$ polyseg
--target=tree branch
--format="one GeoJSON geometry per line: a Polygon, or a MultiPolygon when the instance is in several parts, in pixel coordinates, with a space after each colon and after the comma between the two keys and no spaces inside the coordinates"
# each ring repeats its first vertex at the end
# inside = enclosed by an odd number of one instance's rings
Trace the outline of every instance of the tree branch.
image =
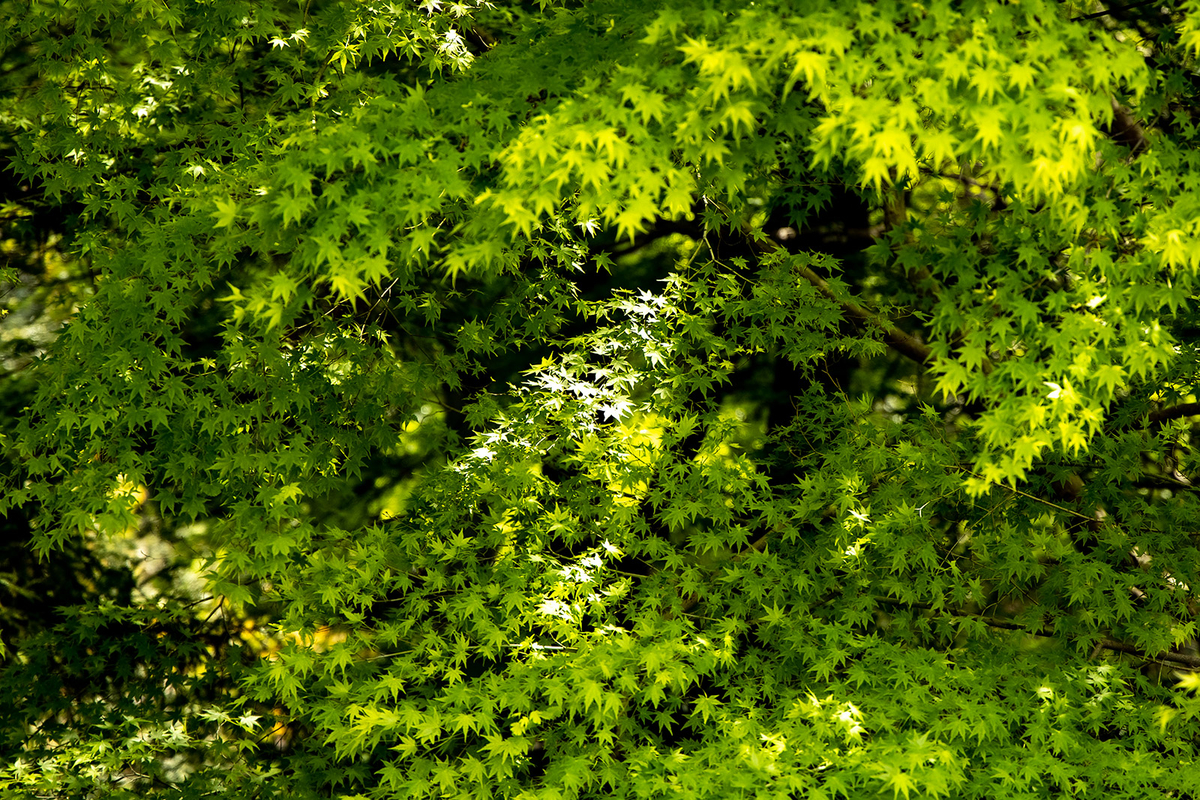
{"type": "Polygon", "coordinates": [[[1165,422],[1179,418],[1200,415],[1200,402],[1192,402],[1155,410],[1148,415],[1147,421],[1152,428],[1160,427],[1165,422]]]}
{"type": "MultiPolygon", "coordinates": [[[[769,535],[765,534],[752,543],[744,550],[733,556],[731,560],[736,563],[746,557],[749,553],[762,551],[766,545],[769,535]]],[[[698,604],[702,598],[699,594],[693,593],[682,599],[681,612],[685,614],[698,604]]]]}
{"type": "Polygon", "coordinates": [[[1149,141],[1140,123],[1134,117],[1113,98],[1112,102],[1113,112],[1113,121],[1107,133],[1112,140],[1119,144],[1130,148],[1132,155],[1139,155],[1149,147],[1149,141]]]}
{"type": "MultiPolygon", "coordinates": [[[[1130,643],[1104,637],[1098,644],[1100,647],[1137,656],[1147,660],[1173,662],[1195,669],[1200,667],[1200,657],[1171,651],[1155,655],[1151,655],[1130,643]]],[[[1026,627],[1011,621],[958,609],[948,608],[940,612],[956,617],[978,619],[990,627],[1021,632],[1043,638],[1058,638],[1048,630],[1031,630],[1026,627]]],[[[888,605],[934,610],[930,604],[907,601],[880,596],[873,596],[874,601],[888,605]]]]}
{"type": "MultiPolygon", "coordinates": [[[[896,327],[888,320],[850,301],[838,298],[825,281],[810,268],[805,266],[797,268],[798,274],[815,287],[823,295],[838,304],[846,316],[862,327],[878,327],[884,330],[883,340],[895,350],[923,366],[930,366],[934,361],[931,349],[918,339],[896,327]]],[[[776,243],[749,236],[752,245],[761,255],[777,251],[788,252],[776,243]]]]}
{"type": "Polygon", "coordinates": [[[1115,14],[1119,12],[1160,2],[1160,0],[1140,0],[1140,1],[1110,8],[1089,14],[1072,17],[1070,21],[1082,21],[1094,19],[1115,14]]]}

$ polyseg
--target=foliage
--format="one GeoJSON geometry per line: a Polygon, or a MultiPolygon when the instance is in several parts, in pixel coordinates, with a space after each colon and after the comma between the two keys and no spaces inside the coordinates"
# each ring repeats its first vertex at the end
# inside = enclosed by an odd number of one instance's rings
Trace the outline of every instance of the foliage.
{"type": "Polygon", "coordinates": [[[1192,797],[1199,779],[1197,464],[1190,437],[1199,414],[1200,144],[1197,131],[1200,6],[952,0],[924,2],[464,2],[0,0],[0,153],[13,180],[3,199],[3,366],[4,541],[0,566],[0,790],[12,797],[526,797],[1192,797]]]}

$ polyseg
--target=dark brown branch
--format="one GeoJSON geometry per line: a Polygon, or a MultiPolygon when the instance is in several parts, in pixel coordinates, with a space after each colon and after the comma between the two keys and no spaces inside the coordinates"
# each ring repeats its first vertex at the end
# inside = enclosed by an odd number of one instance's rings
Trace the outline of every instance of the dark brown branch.
{"type": "Polygon", "coordinates": [[[1112,103],[1113,113],[1113,120],[1107,132],[1108,136],[1116,143],[1130,148],[1132,155],[1139,155],[1149,147],[1149,141],[1140,123],[1124,108],[1114,99],[1112,103]]]}
{"type": "Polygon", "coordinates": [[[695,238],[699,238],[701,234],[698,228],[694,225],[676,221],[660,220],[651,230],[640,236],[635,238],[633,242],[624,247],[618,248],[616,242],[609,246],[610,250],[600,246],[594,249],[598,252],[606,252],[610,258],[616,259],[641,250],[659,240],[675,233],[680,233],[695,238]]]}
{"type": "Polygon", "coordinates": [[[1136,489],[1153,490],[1188,491],[1193,492],[1200,491],[1200,487],[1193,485],[1190,479],[1177,472],[1171,475],[1144,475],[1136,481],[1130,484],[1131,488],[1136,489]]]}
{"type": "MultiPolygon", "coordinates": [[[[823,295],[839,305],[846,316],[861,326],[866,328],[877,327],[882,328],[884,332],[883,340],[892,348],[923,366],[930,366],[934,360],[930,348],[918,339],[894,326],[886,319],[863,308],[856,303],[838,298],[825,281],[810,268],[804,266],[797,269],[798,274],[815,287],[823,295]]],[[[751,236],[750,240],[753,247],[759,252],[765,254],[776,250],[787,253],[786,250],[773,242],[751,236]]]]}
{"type": "Polygon", "coordinates": [[[1172,651],[1167,652],[1152,656],[1148,654],[1129,643],[1105,638],[1098,644],[1106,649],[1127,653],[1152,661],[1162,661],[1176,663],[1195,669],[1200,667],[1200,657],[1172,651]]]}
{"type": "MultiPolygon", "coordinates": [[[[769,537],[765,534],[749,545],[746,550],[740,552],[733,556],[732,561],[737,562],[743,559],[749,554],[753,552],[761,552],[765,547],[769,537]]],[[[698,604],[702,598],[699,594],[694,593],[682,599],[681,613],[686,613],[698,604]]]]}
{"type": "Polygon", "coordinates": [[[1179,418],[1200,415],[1200,402],[1192,402],[1159,409],[1152,412],[1148,415],[1147,421],[1152,428],[1160,427],[1165,422],[1179,418]]]}
{"type": "Polygon", "coordinates": [[[965,186],[978,189],[981,198],[986,199],[986,193],[990,193],[992,202],[991,207],[992,211],[997,212],[1004,211],[1008,206],[999,187],[982,183],[970,176],[959,173],[949,173],[936,171],[921,167],[920,172],[923,174],[954,181],[961,183],[965,186]]]}
{"type": "MultiPolygon", "coordinates": [[[[1137,656],[1150,661],[1161,661],[1177,663],[1192,668],[1200,668],[1200,657],[1176,652],[1168,652],[1151,655],[1129,643],[1105,637],[1097,643],[1100,647],[1137,656]]],[[[1042,638],[1056,638],[1055,634],[1046,630],[1032,630],[1015,622],[957,609],[947,608],[940,612],[956,617],[977,619],[990,627],[1021,632],[1042,638]]],[[[934,610],[930,604],[914,602],[879,596],[874,596],[874,601],[889,605],[934,610]]]]}
{"type": "Polygon", "coordinates": [[[1071,18],[1071,21],[1082,21],[1100,18],[1105,16],[1114,15],[1119,12],[1160,2],[1160,0],[1140,0],[1140,1],[1110,8],[1097,12],[1085,15],[1082,15],[1071,18]]]}
{"type": "Polygon", "coordinates": [[[884,341],[895,350],[924,366],[930,366],[933,361],[932,353],[928,346],[915,337],[890,324],[890,322],[850,301],[839,299],[828,286],[826,282],[808,267],[799,268],[799,273],[825,296],[837,303],[848,317],[864,327],[882,327],[884,331],[884,341]]]}
{"type": "MultiPolygon", "coordinates": [[[[1098,643],[1099,647],[1136,656],[1151,661],[1174,663],[1193,669],[1200,669],[1200,657],[1172,651],[1152,655],[1129,643],[1109,638],[1103,638],[1098,643]]],[[[966,619],[977,619],[990,627],[1024,633],[1043,638],[1057,638],[1055,634],[1045,629],[1033,630],[1016,622],[954,608],[946,608],[937,612],[966,619]]],[[[873,596],[874,601],[882,604],[936,611],[931,604],[901,600],[882,596],[873,596]]],[[[731,561],[738,562],[753,553],[763,551],[769,540],[769,534],[765,534],[734,556],[731,561]]],[[[682,599],[681,612],[686,614],[703,599],[699,594],[691,594],[682,599]]],[[[669,618],[674,615],[669,611],[665,616],[669,618]]]]}

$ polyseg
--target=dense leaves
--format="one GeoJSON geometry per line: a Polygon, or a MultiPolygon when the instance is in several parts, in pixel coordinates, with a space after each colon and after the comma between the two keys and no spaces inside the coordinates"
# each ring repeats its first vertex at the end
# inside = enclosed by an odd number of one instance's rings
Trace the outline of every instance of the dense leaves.
{"type": "Polygon", "coordinates": [[[0,790],[17,797],[876,797],[1193,797],[1200,773],[1196,456],[1200,163],[1196,124],[1200,7],[1048,2],[460,2],[0,2],[0,155],[13,182],[3,196],[3,427],[5,542],[0,550],[0,790]]]}

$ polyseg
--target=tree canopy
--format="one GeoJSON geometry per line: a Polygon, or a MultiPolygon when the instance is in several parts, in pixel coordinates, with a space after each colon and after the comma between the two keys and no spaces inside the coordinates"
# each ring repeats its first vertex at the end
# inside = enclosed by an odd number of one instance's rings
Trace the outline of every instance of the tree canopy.
{"type": "Polygon", "coordinates": [[[1191,436],[1200,420],[1200,0],[1171,4],[1082,1],[486,0],[0,0],[0,252],[0,455],[0,795],[22,798],[875,798],[1193,798],[1200,783],[1200,506],[1191,436]]]}

